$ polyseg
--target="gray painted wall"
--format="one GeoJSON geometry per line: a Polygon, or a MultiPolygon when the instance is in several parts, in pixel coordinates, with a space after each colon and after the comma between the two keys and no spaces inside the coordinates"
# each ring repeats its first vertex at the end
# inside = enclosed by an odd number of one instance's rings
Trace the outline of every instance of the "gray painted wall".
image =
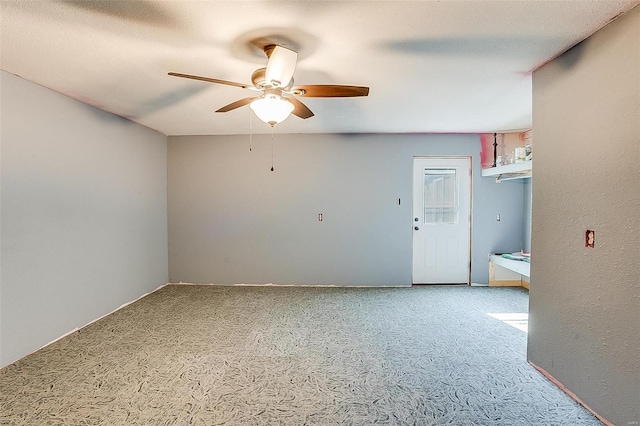
{"type": "Polygon", "coordinates": [[[1,202],[0,343],[0,365],[6,365],[62,335],[95,319],[167,282],[166,161],[166,136],[63,96],[7,73],[1,72],[1,202]]]}
{"type": "Polygon", "coordinates": [[[638,257],[640,236],[640,7],[636,7],[563,55],[533,73],[533,132],[535,136],[535,183],[533,187],[533,226],[528,357],[532,362],[546,370],[604,418],[617,425],[637,424],[640,420],[640,263],[638,257]],[[586,229],[595,230],[595,249],[584,248],[586,229]]]}
{"type": "Polygon", "coordinates": [[[214,283],[221,284],[246,283],[365,285],[409,285],[411,281],[412,233],[412,160],[414,156],[441,155],[473,155],[473,197],[472,282],[488,283],[488,254],[493,251],[513,251],[521,249],[523,218],[523,186],[519,184],[496,184],[493,178],[482,178],[480,174],[480,141],[478,135],[275,135],[275,172],[270,172],[271,144],[269,135],[254,136],[254,151],[248,152],[249,136],[195,136],[169,137],[168,207],[169,215],[169,276],[171,282],[214,283]],[[316,220],[319,213],[324,215],[323,223],[316,220]],[[499,212],[503,217],[499,223],[494,219],[499,212]]]}

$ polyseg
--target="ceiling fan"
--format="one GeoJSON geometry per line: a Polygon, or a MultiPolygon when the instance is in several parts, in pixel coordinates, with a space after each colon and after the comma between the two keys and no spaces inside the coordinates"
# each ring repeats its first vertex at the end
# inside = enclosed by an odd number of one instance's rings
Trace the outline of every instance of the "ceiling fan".
{"type": "Polygon", "coordinates": [[[296,97],[322,98],[367,96],[370,88],[362,86],[336,85],[294,85],[293,76],[297,61],[297,52],[279,45],[269,44],[263,49],[268,59],[266,67],[260,68],[252,73],[252,85],[200,76],[171,72],[167,73],[172,76],[238,87],[259,92],[257,96],[245,97],[220,108],[215,112],[227,112],[249,104],[251,108],[261,120],[273,126],[282,121],[292,114],[304,119],[310,118],[314,115],[312,111],[296,97]]]}

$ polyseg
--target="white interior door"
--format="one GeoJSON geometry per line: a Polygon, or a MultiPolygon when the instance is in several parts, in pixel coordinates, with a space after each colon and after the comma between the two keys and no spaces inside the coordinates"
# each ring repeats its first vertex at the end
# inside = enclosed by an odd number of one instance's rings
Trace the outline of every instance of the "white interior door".
{"type": "Polygon", "coordinates": [[[414,158],[413,183],[413,284],[441,284],[470,283],[470,240],[471,166],[469,157],[443,158],[439,157],[414,158]]]}

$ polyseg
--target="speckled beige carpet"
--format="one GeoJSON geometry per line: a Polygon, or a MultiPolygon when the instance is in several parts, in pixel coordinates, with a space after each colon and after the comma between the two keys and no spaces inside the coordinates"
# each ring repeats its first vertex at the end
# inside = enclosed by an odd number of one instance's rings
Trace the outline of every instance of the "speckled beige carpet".
{"type": "Polygon", "coordinates": [[[170,285],[0,371],[0,421],[2,425],[384,425],[599,425],[597,420],[525,363],[526,333],[487,314],[527,312],[528,298],[525,290],[513,288],[452,287],[387,288],[227,287],[170,285]]]}

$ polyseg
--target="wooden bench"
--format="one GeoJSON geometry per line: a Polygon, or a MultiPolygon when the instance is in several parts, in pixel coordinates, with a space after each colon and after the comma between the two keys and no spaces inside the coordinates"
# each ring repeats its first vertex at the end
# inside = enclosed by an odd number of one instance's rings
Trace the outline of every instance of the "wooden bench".
{"type": "Polygon", "coordinates": [[[489,286],[521,286],[529,289],[530,277],[530,263],[528,262],[504,258],[500,255],[494,254],[489,254],[489,286]]]}

